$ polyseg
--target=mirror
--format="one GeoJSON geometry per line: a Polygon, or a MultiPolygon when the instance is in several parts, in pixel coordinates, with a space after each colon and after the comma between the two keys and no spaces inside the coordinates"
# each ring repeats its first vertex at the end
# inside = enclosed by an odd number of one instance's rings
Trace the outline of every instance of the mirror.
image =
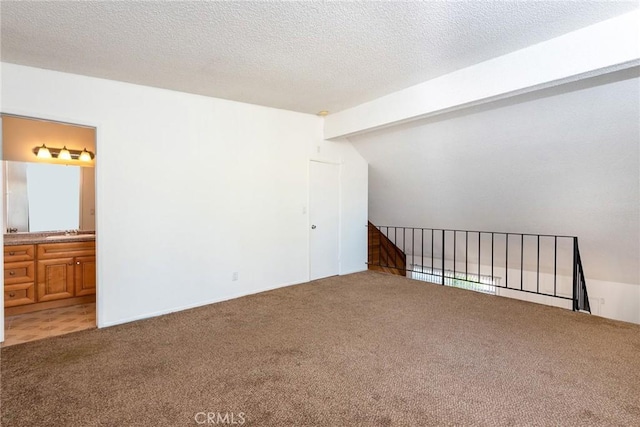
{"type": "Polygon", "coordinates": [[[26,162],[3,161],[6,231],[17,232],[39,232],[77,229],[88,231],[95,231],[94,169],[75,166],[26,162]]]}

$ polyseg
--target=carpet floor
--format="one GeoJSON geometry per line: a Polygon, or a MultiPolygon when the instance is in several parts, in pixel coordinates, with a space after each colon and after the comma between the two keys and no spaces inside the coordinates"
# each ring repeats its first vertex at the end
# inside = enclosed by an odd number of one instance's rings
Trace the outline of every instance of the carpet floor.
{"type": "Polygon", "coordinates": [[[160,317],[99,330],[84,331],[1,349],[1,410],[3,426],[171,426],[196,425],[303,426],[541,425],[640,425],[640,327],[571,311],[414,281],[381,273],[365,272],[288,287],[160,317]]]}

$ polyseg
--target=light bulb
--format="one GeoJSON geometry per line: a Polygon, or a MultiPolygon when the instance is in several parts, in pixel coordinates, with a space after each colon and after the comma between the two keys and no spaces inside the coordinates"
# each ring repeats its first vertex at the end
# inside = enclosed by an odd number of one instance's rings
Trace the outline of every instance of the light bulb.
{"type": "Polygon", "coordinates": [[[84,148],[82,152],[80,153],[79,160],[81,161],[88,162],[92,160],[90,153],[84,148]]]}
{"type": "Polygon", "coordinates": [[[65,145],[62,150],[61,149],[58,155],[58,159],[65,160],[70,160],[72,159],[71,154],[65,145]]]}
{"type": "Polygon", "coordinates": [[[44,143],[38,150],[37,155],[38,158],[51,158],[52,156],[48,148],[47,148],[44,143]]]}

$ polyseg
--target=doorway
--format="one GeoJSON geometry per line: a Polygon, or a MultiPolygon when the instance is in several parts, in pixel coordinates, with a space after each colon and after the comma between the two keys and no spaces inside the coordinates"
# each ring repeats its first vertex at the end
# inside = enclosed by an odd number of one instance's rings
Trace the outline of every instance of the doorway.
{"type": "Polygon", "coordinates": [[[2,129],[2,166],[4,249],[4,266],[3,320],[4,340],[2,347],[96,327],[95,174],[96,127],[86,126],[2,113],[0,122],[2,129]]]}
{"type": "Polygon", "coordinates": [[[338,164],[310,161],[310,196],[309,207],[310,229],[310,280],[313,280],[338,275],[339,271],[339,224],[340,168],[338,164]]]}

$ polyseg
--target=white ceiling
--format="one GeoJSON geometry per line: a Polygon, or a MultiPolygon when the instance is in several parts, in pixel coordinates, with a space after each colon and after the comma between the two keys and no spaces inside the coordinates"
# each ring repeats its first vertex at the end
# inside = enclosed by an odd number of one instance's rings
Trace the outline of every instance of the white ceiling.
{"type": "Polygon", "coordinates": [[[447,73],[557,36],[638,8],[638,1],[446,2],[177,2],[83,1],[77,2],[1,1],[1,59],[8,62],[147,85],[309,113],[325,110],[336,112],[447,73]]]}

